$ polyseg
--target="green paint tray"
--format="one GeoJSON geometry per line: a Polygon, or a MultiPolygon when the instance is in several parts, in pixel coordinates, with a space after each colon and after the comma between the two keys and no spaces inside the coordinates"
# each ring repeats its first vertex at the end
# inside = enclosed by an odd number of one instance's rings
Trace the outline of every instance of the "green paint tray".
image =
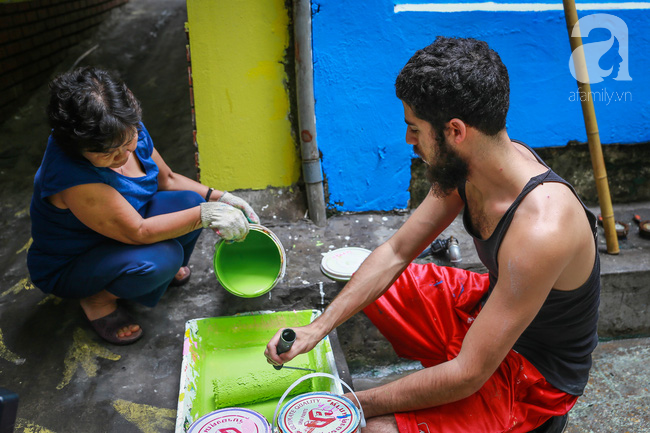
{"type": "MultiPolygon", "coordinates": [[[[311,372],[284,368],[278,371],[268,364],[263,354],[267,343],[280,328],[304,326],[314,320],[321,313],[316,310],[300,310],[302,311],[248,313],[234,316],[194,319],[187,322],[185,330],[178,405],[175,433],[186,433],[193,422],[206,414],[225,407],[241,407],[256,411],[266,417],[270,424],[274,411],[282,394],[294,381],[311,372]]],[[[311,352],[298,356],[286,366],[309,368],[339,377],[330,340],[327,336],[311,352]]],[[[293,395],[309,392],[325,391],[341,395],[343,391],[339,382],[323,378],[314,378],[305,381],[294,391],[293,395]]]]}

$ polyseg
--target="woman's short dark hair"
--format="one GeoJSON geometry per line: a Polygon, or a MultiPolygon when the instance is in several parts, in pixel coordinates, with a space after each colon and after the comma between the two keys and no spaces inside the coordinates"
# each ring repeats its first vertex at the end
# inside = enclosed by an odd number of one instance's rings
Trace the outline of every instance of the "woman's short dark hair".
{"type": "Polygon", "coordinates": [[[50,98],[47,111],[53,136],[61,148],[70,156],[80,156],[83,151],[98,152],[108,152],[126,142],[133,132],[134,128],[138,128],[141,120],[141,110],[139,102],[123,82],[113,77],[106,71],[92,67],[83,67],[58,76],[50,84],[50,98]]]}
{"type": "Polygon", "coordinates": [[[509,102],[509,79],[507,69],[496,52],[489,48],[487,43],[469,38],[448,38],[439,36],[432,44],[423,49],[417,51],[400,72],[396,80],[396,95],[410,107],[418,118],[429,121],[437,135],[441,135],[446,123],[453,118],[458,118],[485,134],[494,135],[505,128],[509,102]]]}

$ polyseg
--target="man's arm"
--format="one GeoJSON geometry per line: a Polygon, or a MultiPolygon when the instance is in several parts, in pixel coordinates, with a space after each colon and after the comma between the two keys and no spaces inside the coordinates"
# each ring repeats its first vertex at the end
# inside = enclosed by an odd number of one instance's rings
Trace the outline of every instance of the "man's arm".
{"type": "Polygon", "coordinates": [[[521,334],[535,317],[555,283],[570,261],[580,253],[584,231],[578,220],[570,210],[555,206],[549,206],[546,210],[539,212],[522,211],[517,213],[500,248],[498,259],[499,267],[499,279],[490,297],[467,333],[458,356],[450,361],[425,369],[383,386],[357,393],[365,412],[368,417],[397,412],[422,409],[460,400],[477,392],[496,370],[521,334]]]}
{"type": "Polygon", "coordinates": [[[390,239],[372,252],[340,293],[331,303],[322,315],[309,325],[295,329],[297,336],[296,341],[290,351],[278,356],[275,348],[279,339],[280,330],[269,343],[264,353],[270,363],[281,364],[289,361],[299,354],[308,352],[323,338],[335,328],[378,298],[388,289],[411,261],[449,225],[462,209],[463,203],[459,195],[454,193],[445,198],[436,198],[430,193],[404,224],[390,239]]]}

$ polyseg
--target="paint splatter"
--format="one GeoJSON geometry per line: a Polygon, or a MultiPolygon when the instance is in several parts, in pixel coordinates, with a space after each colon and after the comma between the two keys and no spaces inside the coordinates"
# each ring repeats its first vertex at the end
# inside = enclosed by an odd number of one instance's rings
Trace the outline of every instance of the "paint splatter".
{"type": "Polygon", "coordinates": [[[29,421],[21,418],[17,418],[15,426],[18,432],[21,428],[23,433],[55,433],[50,430],[46,428],[29,421]]]}
{"type": "Polygon", "coordinates": [[[4,292],[0,295],[0,297],[3,297],[11,293],[16,294],[16,295],[23,290],[31,290],[35,289],[35,287],[27,277],[25,277],[9,289],[4,292]]]}
{"type": "Polygon", "coordinates": [[[325,293],[323,287],[323,282],[319,282],[319,290],[321,298],[321,305],[325,305],[324,304],[325,293]]]}
{"type": "Polygon", "coordinates": [[[63,378],[61,382],[57,387],[59,390],[68,385],[76,371],[81,367],[89,377],[96,377],[99,366],[96,358],[102,358],[114,361],[120,360],[121,356],[113,353],[91,340],[85,331],[78,327],[73,334],[73,342],[71,347],[66,355],[64,362],[65,369],[63,378]]]}
{"type": "Polygon", "coordinates": [[[135,403],[123,400],[117,400],[113,402],[113,406],[117,412],[130,422],[136,426],[144,433],[159,433],[165,431],[169,431],[173,429],[175,425],[176,410],[156,407],[148,405],[135,403]]]}
{"type": "Polygon", "coordinates": [[[43,305],[48,302],[51,301],[56,305],[60,304],[62,302],[62,298],[60,298],[54,295],[51,294],[47,296],[40,301],[39,301],[37,305],[43,305]]]}
{"type": "Polygon", "coordinates": [[[18,211],[14,214],[14,217],[18,218],[29,214],[29,206],[26,207],[18,211]]]}
{"type": "Polygon", "coordinates": [[[16,256],[17,255],[24,251],[27,251],[33,242],[33,240],[30,236],[30,238],[26,244],[19,250],[16,252],[16,256]]]}
{"type": "Polygon", "coordinates": [[[22,365],[25,361],[25,359],[20,357],[16,354],[7,348],[4,341],[2,330],[0,330],[0,358],[17,365],[22,365]]]}

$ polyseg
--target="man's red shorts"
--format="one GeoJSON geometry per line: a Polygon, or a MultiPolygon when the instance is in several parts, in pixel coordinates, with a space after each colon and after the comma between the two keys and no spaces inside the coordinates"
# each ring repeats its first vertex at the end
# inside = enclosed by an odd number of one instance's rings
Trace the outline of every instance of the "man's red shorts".
{"type": "MultiPolygon", "coordinates": [[[[488,289],[488,276],[460,269],[437,266],[433,264],[421,265],[411,264],[383,296],[364,310],[366,314],[391,343],[397,354],[401,357],[420,361],[425,368],[456,358],[465,335],[479,311],[479,302],[488,289]]],[[[423,433],[444,432],[455,433],[528,432],[542,424],[552,416],[565,414],[573,407],[578,397],[560,391],[548,383],[533,365],[517,352],[511,350],[497,370],[478,392],[463,400],[427,409],[395,414],[400,433],[423,433]]]]}

